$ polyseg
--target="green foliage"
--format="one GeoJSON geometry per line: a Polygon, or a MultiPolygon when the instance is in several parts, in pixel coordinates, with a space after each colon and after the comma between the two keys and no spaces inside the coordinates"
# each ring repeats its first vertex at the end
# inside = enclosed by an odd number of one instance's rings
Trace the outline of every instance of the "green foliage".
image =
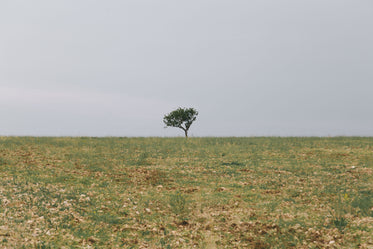
{"type": "Polygon", "coordinates": [[[333,224],[339,229],[337,230],[343,231],[348,224],[348,222],[346,218],[341,216],[337,217],[334,217],[333,222],[333,224]]]}
{"type": "Polygon", "coordinates": [[[176,127],[181,129],[184,130],[186,138],[188,135],[188,131],[193,122],[195,121],[198,114],[198,112],[193,108],[179,108],[170,113],[165,115],[163,120],[166,126],[169,127],[176,127]]]}
{"type": "Polygon", "coordinates": [[[344,230],[348,223],[347,219],[345,218],[346,214],[351,213],[351,203],[350,198],[346,191],[346,185],[342,186],[338,185],[334,187],[336,192],[337,192],[337,196],[336,200],[332,203],[332,209],[331,214],[333,218],[332,217],[332,222],[335,227],[342,232],[344,230]]]}
{"type": "Polygon", "coordinates": [[[39,243],[36,243],[34,246],[35,249],[49,249],[52,247],[50,246],[45,242],[43,241],[39,243]]]}
{"type": "Polygon", "coordinates": [[[169,204],[170,204],[172,212],[178,216],[179,218],[184,219],[186,215],[187,211],[187,204],[185,196],[182,193],[178,192],[177,193],[170,196],[169,204]]]}
{"type": "Polygon", "coordinates": [[[5,165],[6,165],[10,162],[9,161],[1,157],[0,158],[0,166],[5,165]]]}
{"type": "Polygon", "coordinates": [[[369,216],[373,217],[373,209],[372,211],[373,205],[373,193],[369,191],[366,191],[368,192],[358,195],[360,196],[355,197],[353,201],[352,202],[352,207],[357,208],[359,213],[363,216],[369,216]]]}

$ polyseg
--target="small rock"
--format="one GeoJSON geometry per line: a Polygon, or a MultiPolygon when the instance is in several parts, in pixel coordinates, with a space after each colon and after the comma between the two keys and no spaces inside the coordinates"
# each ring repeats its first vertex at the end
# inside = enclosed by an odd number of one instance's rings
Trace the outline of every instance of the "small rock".
{"type": "Polygon", "coordinates": [[[295,229],[300,229],[301,227],[302,226],[298,223],[292,227],[295,229]]]}
{"type": "Polygon", "coordinates": [[[95,243],[99,241],[98,239],[92,236],[90,237],[86,240],[90,243],[95,243]]]}
{"type": "Polygon", "coordinates": [[[67,207],[71,206],[71,205],[66,199],[63,203],[64,206],[67,207]]]}
{"type": "Polygon", "coordinates": [[[216,190],[219,192],[222,192],[228,190],[224,187],[220,187],[216,190]]]}

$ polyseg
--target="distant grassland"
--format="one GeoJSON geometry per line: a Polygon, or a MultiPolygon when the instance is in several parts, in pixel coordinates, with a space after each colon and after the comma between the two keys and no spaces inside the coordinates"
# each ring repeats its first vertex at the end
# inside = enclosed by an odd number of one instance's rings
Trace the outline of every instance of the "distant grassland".
{"type": "Polygon", "coordinates": [[[326,248],[373,248],[373,138],[347,137],[323,138],[283,138],[271,137],[235,138],[41,138],[25,137],[0,137],[0,248],[326,248]]]}

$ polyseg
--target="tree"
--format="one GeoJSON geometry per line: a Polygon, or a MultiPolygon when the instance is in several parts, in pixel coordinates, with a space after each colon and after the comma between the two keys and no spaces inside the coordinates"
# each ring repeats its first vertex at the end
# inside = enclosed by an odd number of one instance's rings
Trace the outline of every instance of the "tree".
{"type": "Polygon", "coordinates": [[[193,122],[195,121],[198,114],[198,112],[193,108],[178,108],[170,113],[165,115],[163,121],[166,125],[168,127],[176,127],[181,129],[184,130],[185,136],[186,137],[188,137],[188,131],[193,122]]]}

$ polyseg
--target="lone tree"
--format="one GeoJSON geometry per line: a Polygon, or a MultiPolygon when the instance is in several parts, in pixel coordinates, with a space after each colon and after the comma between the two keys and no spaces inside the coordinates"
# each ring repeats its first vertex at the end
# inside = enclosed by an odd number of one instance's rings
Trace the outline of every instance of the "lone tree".
{"type": "Polygon", "coordinates": [[[165,115],[163,121],[166,125],[168,127],[176,127],[182,129],[185,133],[185,137],[188,137],[188,131],[193,122],[195,121],[198,114],[198,112],[193,108],[178,108],[170,113],[165,115]]]}

